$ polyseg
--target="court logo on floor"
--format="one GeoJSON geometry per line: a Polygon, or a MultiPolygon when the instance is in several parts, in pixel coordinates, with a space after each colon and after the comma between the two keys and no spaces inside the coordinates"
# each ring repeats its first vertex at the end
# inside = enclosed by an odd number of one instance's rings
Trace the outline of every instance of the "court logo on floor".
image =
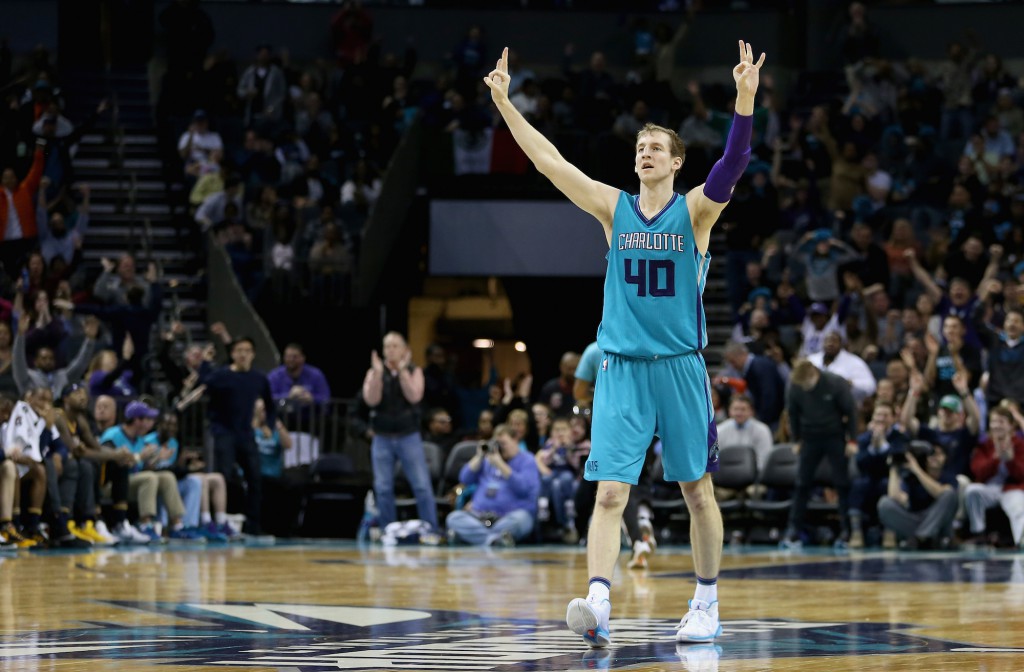
{"type": "Polygon", "coordinates": [[[724,622],[725,634],[713,645],[675,647],[674,636],[675,620],[642,618],[612,620],[613,647],[605,652],[589,652],[562,622],[525,619],[497,619],[474,613],[325,605],[249,603],[181,604],[110,602],[112,606],[164,616],[164,624],[129,627],[100,622],[86,624],[80,629],[33,633],[32,637],[14,636],[0,638],[0,661],[19,658],[137,660],[140,666],[160,662],[222,668],[226,665],[278,667],[301,671],[386,669],[393,670],[452,669],[479,670],[564,670],[568,668],[612,669],[669,662],[708,669],[715,661],[774,658],[974,652],[1003,652],[1020,656],[1024,649],[982,647],[928,637],[901,624],[745,620],[724,622]]]}

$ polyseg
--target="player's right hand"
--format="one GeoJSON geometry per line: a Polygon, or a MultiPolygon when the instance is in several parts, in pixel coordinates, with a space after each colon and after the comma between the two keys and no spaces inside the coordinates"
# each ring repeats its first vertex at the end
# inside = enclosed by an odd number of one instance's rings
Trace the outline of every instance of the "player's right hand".
{"type": "Polygon", "coordinates": [[[502,56],[497,62],[495,68],[484,78],[484,82],[491,91],[493,101],[498,104],[508,101],[509,97],[508,95],[510,82],[510,77],[508,73],[508,48],[504,47],[502,56]]]}

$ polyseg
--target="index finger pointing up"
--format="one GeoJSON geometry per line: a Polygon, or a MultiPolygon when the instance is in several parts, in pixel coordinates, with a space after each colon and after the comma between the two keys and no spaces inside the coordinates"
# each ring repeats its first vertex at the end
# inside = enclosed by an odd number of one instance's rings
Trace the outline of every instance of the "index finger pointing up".
{"type": "Polygon", "coordinates": [[[501,60],[501,68],[502,72],[507,73],[508,71],[508,47],[506,46],[503,50],[501,60]]]}
{"type": "Polygon", "coordinates": [[[739,44],[740,60],[741,62],[745,62],[746,58],[746,54],[744,42],[743,40],[739,40],[739,44]]]}

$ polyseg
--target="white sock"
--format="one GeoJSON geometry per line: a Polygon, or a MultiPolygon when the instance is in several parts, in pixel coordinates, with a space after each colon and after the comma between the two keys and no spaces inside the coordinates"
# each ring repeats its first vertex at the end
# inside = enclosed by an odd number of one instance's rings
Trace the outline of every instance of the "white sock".
{"type": "Polygon", "coordinates": [[[209,524],[212,520],[210,512],[201,512],[201,525],[205,525],[209,524]]]}
{"type": "Polygon", "coordinates": [[[707,606],[718,600],[717,599],[717,583],[710,585],[706,585],[698,583],[694,595],[694,600],[704,602],[707,606]]]}
{"type": "Polygon", "coordinates": [[[591,581],[587,601],[600,603],[603,600],[610,600],[610,588],[602,582],[596,581],[591,581]]]}
{"type": "Polygon", "coordinates": [[[226,512],[219,512],[215,514],[215,520],[218,525],[224,525],[227,521],[227,516],[226,512]]]}

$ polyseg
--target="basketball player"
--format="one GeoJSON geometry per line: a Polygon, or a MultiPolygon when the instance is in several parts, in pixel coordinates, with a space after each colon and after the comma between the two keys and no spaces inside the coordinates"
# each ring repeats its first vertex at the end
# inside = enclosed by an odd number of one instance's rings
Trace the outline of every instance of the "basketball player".
{"type": "Polygon", "coordinates": [[[705,183],[680,196],[673,189],[674,178],[683,164],[685,148],[675,132],[649,123],[638,133],[634,161],[641,184],[637,197],[590,179],[572,164],[509,103],[508,48],[484,81],[516,141],[539,170],[575,204],[598,219],[610,244],[603,316],[597,341],[604,354],[595,388],[591,453],[585,467],[585,479],[598,482],[597,500],[588,536],[589,595],[569,603],[566,623],[594,649],[609,646],[610,579],[619,550],[619,523],[631,485],[636,485],[653,432],[662,437],[665,479],[679,482],[691,516],[691,542],[699,585],[677,629],[677,642],[710,641],[721,635],[716,585],[721,556],[723,528],[708,471],[717,470],[717,437],[706,366],[700,352],[707,344],[702,298],[709,261],[710,231],[728,201],[749,160],[753,105],[764,54],[755,63],[750,45],[740,41],[740,63],[732,70],[737,89],[736,112],[723,156],[712,169],[705,183]]]}

